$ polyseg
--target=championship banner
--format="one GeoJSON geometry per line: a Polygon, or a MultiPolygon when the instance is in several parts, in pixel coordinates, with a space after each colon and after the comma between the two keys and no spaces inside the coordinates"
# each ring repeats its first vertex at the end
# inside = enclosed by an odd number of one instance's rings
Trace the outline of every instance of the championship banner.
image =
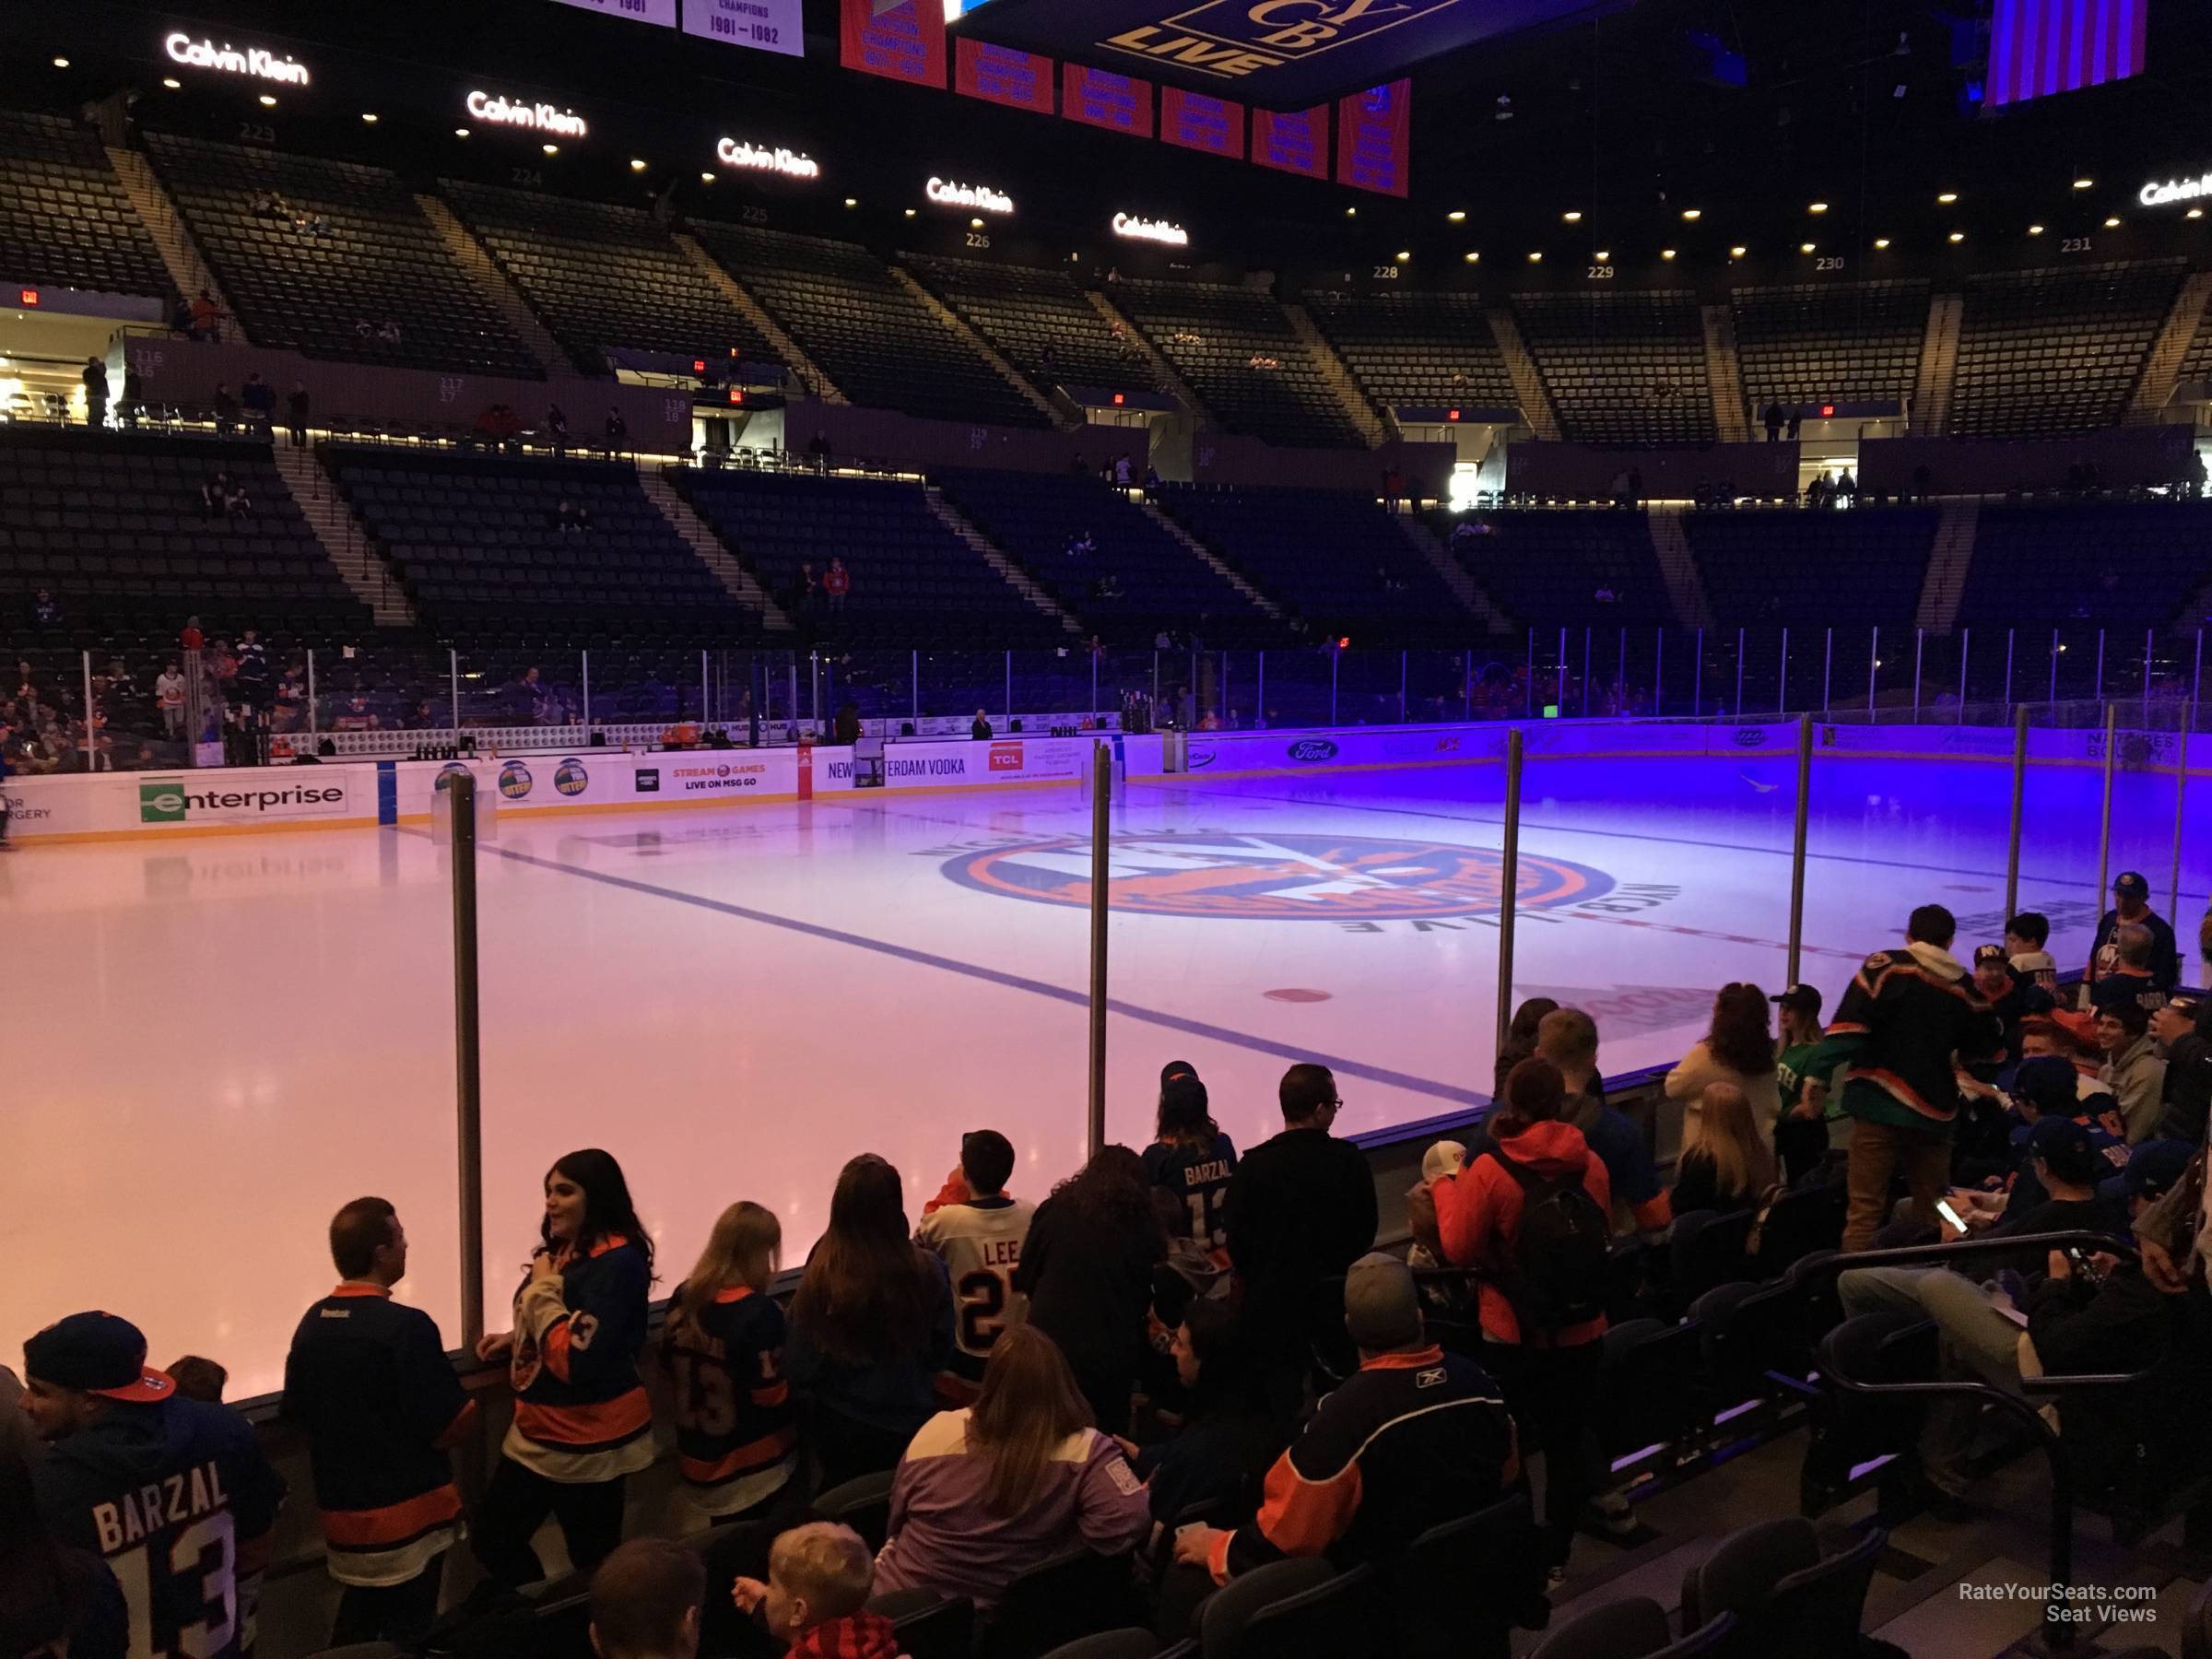
{"type": "Polygon", "coordinates": [[[1324,105],[1299,112],[1277,112],[1256,108],[1252,112],[1251,160],[1259,165],[1324,181],[1329,177],[1328,135],[1329,106],[1324,105]]]}
{"type": "Polygon", "coordinates": [[[1245,159],[1245,110],[1242,104],[1167,85],[1160,91],[1159,137],[1167,143],[1234,159],[1245,159]]]}
{"type": "Polygon", "coordinates": [[[963,37],[955,43],[955,88],[959,94],[1006,106],[1049,115],[1054,113],[1054,63],[1053,59],[963,37]]]}
{"type": "Polygon", "coordinates": [[[1065,65],[1063,114],[1066,119],[1147,139],[1154,132],[1152,83],[1075,64],[1065,65]]]}
{"type": "Polygon", "coordinates": [[[841,62],[845,68],[942,89],[947,82],[945,18],[941,0],[841,0],[841,62]]]}
{"type": "Polygon", "coordinates": [[[1336,181],[1341,184],[1404,198],[1409,193],[1411,81],[1401,79],[1342,100],[1337,112],[1336,181]]]}
{"type": "Polygon", "coordinates": [[[608,16],[669,28],[677,26],[677,0],[560,0],[560,3],[608,16]]]}
{"type": "Polygon", "coordinates": [[[804,56],[802,0],[684,0],[682,26],[686,33],[717,41],[793,56],[804,56]]]}

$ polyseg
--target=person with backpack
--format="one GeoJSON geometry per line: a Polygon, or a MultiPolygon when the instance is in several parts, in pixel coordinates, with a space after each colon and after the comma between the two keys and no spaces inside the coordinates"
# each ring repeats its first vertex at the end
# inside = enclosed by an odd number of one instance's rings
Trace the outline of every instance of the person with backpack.
{"type": "Polygon", "coordinates": [[[1464,1168],[1431,1183],[1440,1238],[1453,1265],[1476,1270],[1485,1367],[1500,1382],[1527,1441],[1540,1442],[1546,1458],[1544,1521],[1553,1583],[1561,1582],[1577,1520],[1598,1488],[1602,1473],[1592,1430],[1602,1358],[1611,1243],[1611,1190],[1606,1165],[1577,1129],[1561,1118],[1566,1092],[1562,1074],[1547,1060],[1536,1056],[1517,1064],[1506,1080],[1503,1104],[1490,1117],[1491,1140],[1464,1168]]]}

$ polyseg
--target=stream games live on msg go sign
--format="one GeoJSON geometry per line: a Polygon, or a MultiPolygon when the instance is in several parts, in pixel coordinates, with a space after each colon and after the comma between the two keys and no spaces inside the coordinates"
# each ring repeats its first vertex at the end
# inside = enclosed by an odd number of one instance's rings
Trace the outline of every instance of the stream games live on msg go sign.
{"type": "Polygon", "coordinates": [[[1591,0],[961,0],[955,31],[1071,61],[1088,63],[1278,110],[1304,108],[1392,80],[1422,60],[1488,39],[1589,9],[1591,0]]]}

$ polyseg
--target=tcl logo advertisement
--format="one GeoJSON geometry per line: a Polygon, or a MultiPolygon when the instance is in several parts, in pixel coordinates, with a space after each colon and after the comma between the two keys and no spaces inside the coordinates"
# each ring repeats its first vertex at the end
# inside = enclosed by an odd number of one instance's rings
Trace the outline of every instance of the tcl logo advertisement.
{"type": "Polygon", "coordinates": [[[1019,772],[1023,765],[1023,746],[1018,743],[995,743],[990,748],[988,769],[991,773],[1019,772]]]}

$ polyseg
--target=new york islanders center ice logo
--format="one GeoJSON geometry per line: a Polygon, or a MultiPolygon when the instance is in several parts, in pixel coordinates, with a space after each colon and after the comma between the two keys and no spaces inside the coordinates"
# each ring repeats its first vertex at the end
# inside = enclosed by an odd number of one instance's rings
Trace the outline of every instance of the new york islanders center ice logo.
{"type": "MultiPolygon", "coordinates": [[[[1327,922],[1445,919],[1495,914],[1501,896],[1501,859],[1497,852],[1441,842],[1346,836],[1190,832],[1115,838],[1111,852],[1112,904],[1115,911],[1169,916],[1327,922]]],[[[957,855],[943,867],[950,880],[977,890],[1041,902],[1087,907],[1090,900],[1090,847],[1087,837],[1063,837],[957,855]]],[[[1518,906],[1551,908],[1600,896],[1613,888],[1613,877],[1586,865],[1522,855],[1518,906]]]]}

